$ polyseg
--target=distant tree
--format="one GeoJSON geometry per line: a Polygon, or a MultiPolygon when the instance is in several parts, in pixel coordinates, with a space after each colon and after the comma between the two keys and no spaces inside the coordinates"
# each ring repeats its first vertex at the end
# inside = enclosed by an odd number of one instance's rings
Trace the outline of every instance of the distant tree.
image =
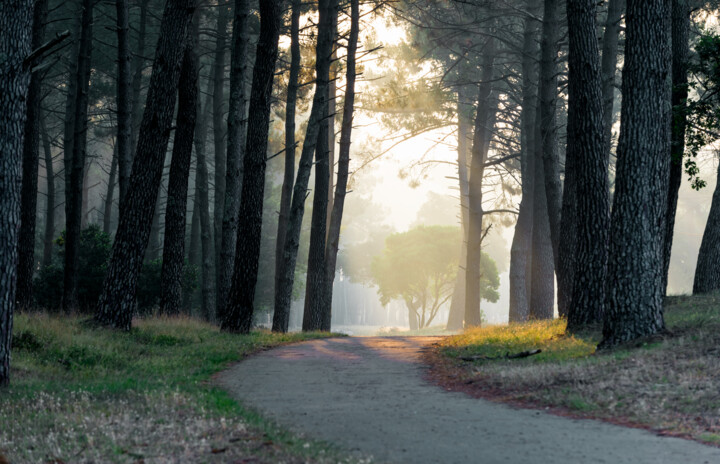
{"type": "MultiPolygon", "coordinates": [[[[381,254],[373,258],[371,269],[373,282],[377,284],[382,303],[386,304],[393,299],[402,299],[407,306],[411,330],[421,329],[430,325],[440,310],[451,298],[454,288],[458,266],[459,255],[460,229],[456,227],[444,226],[422,226],[403,233],[393,234],[386,239],[385,248],[381,254]]],[[[481,298],[495,303],[498,299],[499,277],[495,262],[483,253],[480,264],[479,290],[481,298]]]]}

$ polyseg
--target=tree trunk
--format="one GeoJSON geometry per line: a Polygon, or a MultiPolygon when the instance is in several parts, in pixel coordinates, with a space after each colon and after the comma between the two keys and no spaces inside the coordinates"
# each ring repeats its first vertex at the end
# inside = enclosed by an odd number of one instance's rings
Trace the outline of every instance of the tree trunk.
{"type": "Polygon", "coordinates": [[[243,182],[239,217],[242,219],[238,228],[234,271],[226,313],[221,325],[222,329],[228,331],[246,333],[250,330],[253,318],[253,304],[259,262],[266,163],[272,92],[280,31],[282,27],[283,11],[283,0],[269,0],[260,3],[261,26],[253,74],[244,165],[245,176],[243,182]]]}
{"type": "Polygon", "coordinates": [[[484,48],[476,117],[475,121],[469,180],[469,201],[468,236],[466,270],[466,289],[464,323],[465,328],[481,325],[480,302],[480,282],[481,274],[480,270],[483,215],[482,200],[482,185],[484,174],[484,165],[487,159],[489,145],[496,116],[497,103],[492,88],[493,69],[495,57],[495,38],[489,37],[484,48]]]}
{"type": "MultiPolygon", "coordinates": [[[[116,8],[118,51],[117,101],[117,138],[116,143],[118,164],[120,173],[120,199],[125,196],[127,189],[132,160],[132,150],[131,146],[132,134],[132,109],[133,97],[132,93],[131,56],[129,37],[129,13],[128,0],[116,0],[116,8]]],[[[143,53],[140,49],[137,53],[143,53]]]]}
{"type": "MultiPolygon", "coordinates": [[[[139,0],[140,13],[139,24],[138,37],[135,56],[133,61],[131,98],[132,104],[132,127],[129,159],[125,166],[125,171],[120,171],[119,176],[121,185],[129,186],[129,181],[135,152],[137,148],[137,140],[141,122],[143,115],[143,105],[141,105],[141,94],[143,78],[143,72],[145,67],[147,24],[148,9],[150,0],[139,0]]],[[[122,189],[118,205],[122,208],[122,189]]]]}
{"type": "Polygon", "coordinates": [[[161,310],[164,314],[175,315],[180,313],[182,302],[182,286],[183,276],[188,184],[197,112],[198,88],[198,71],[194,48],[194,41],[189,41],[183,60],[178,87],[178,110],[168,186],[168,194],[165,218],[165,230],[161,279],[161,310]]]}
{"type": "Polygon", "coordinates": [[[7,385],[10,379],[10,356],[15,304],[16,272],[21,203],[24,128],[26,119],[27,101],[31,75],[29,66],[23,61],[30,55],[33,35],[33,2],[29,0],[6,0],[0,3],[0,55],[4,57],[0,65],[0,232],[3,238],[0,250],[0,387],[7,385]]]}
{"type": "MultiPolygon", "coordinates": [[[[160,191],[155,205],[155,206],[151,224],[150,235],[146,249],[144,261],[149,262],[154,261],[160,258],[162,244],[161,243],[161,217],[162,207],[160,191]]],[[[159,191],[162,190],[162,179],[161,182],[159,191]]],[[[163,158],[163,167],[166,161],[163,158]]]]}
{"type": "Polygon", "coordinates": [[[698,294],[711,292],[720,289],[720,165],[718,168],[718,182],[714,191],[709,215],[703,235],[699,252],[695,273],[693,289],[693,294],[698,294]]]}
{"type": "MultiPolygon", "coordinates": [[[[201,235],[200,226],[199,213],[197,200],[198,196],[197,187],[197,175],[195,179],[194,192],[193,210],[190,228],[190,235],[188,247],[188,264],[195,269],[199,269],[201,266],[200,233],[201,235]]],[[[184,308],[186,313],[191,314],[191,311],[195,293],[191,292],[192,293],[184,295],[184,308]]]]}
{"type": "MultiPolygon", "coordinates": [[[[238,218],[243,175],[243,154],[245,147],[247,131],[247,80],[249,61],[249,29],[248,22],[250,6],[248,0],[236,0],[233,27],[233,36],[230,81],[230,97],[227,124],[228,129],[226,162],[227,170],[225,181],[225,197],[223,205],[221,234],[215,243],[221,242],[220,252],[218,256],[217,306],[218,318],[222,319],[231,283],[237,236],[238,218]]],[[[218,190],[216,196],[220,195],[218,190]]]]}
{"type": "MultiPolygon", "coordinates": [[[[609,220],[609,197],[608,160],[604,148],[602,78],[597,41],[595,37],[596,23],[595,19],[596,9],[595,0],[569,0],[567,6],[569,41],[569,70],[568,143],[566,169],[566,189],[568,189],[568,176],[574,174],[576,184],[570,194],[577,202],[577,209],[567,211],[574,219],[575,226],[568,225],[568,229],[573,232],[573,236],[563,236],[573,247],[574,269],[568,269],[562,276],[567,279],[565,290],[571,292],[572,297],[567,303],[568,330],[576,330],[588,324],[600,322],[604,311],[609,220]],[[575,172],[568,172],[568,165],[575,172]]],[[[563,223],[566,213],[564,204],[563,223]]]]}
{"type": "MultiPolygon", "coordinates": [[[[39,160],[39,125],[42,79],[41,73],[36,72],[32,76],[28,92],[27,111],[24,132],[22,188],[21,199],[21,223],[18,241],[18,259],[16,296],[17,306],[19,310],[30,307],[32,303],[32,282],[35,265],[35,235],[37,211],[38,172],[39,160]]],[[[47,0],[38,0],[34,6],[33,19],[32,50],[39,48],[43,43],[47,14],[47,0]]]]}
{"type": "Polygon", "coordinates": [[[409,328],[411,331],[415,331],[419,329],[419,324],[417,311],[418,305],[414,302],[410,300],[406,300],[406,304],[408,311],[408,316],[409,328]]]}
{"type": "MultiPolygon", "coordinates": [[[[284,265],[283,254],[295,173],[295,156],[296,152],[295,129],[296,108],[301,57],[299,38],[299,23],[302,5],[300,0],[292,0],[291,34],[291,59],[288,82],[285,125],[285,154],[284,173],[281,194],[275,256],[275,294],[280,287],[280,278],[284,273],[284,265]]],[[[289,307],[284,311],[279,310],[276,304],[273,316],[273,325],[272,330],[276,332],[287,332],[289,324],[289,307]]]]}
{"type": "Polygon", "coordinates": [[[670,115],[670,2],[663,0],[627,0],[625,63],[622,82],[621,128],[618,149],[617,173],[611,223],[607,287],[607,302],[601,347],[608,347],[662,331],[665,327],[662,310],[663,256],[668,183],[670,139],[669,129],[670,115]]]}
{"type": "Polygon", "coordinates": [[[51,146],[50,141],[45,124],[42,113],[40,114],[39,120],[41,128],[42,141],[43,145],[46,174],[47,189],[46,196],[46,219],[44,235],[43,266],[49,266],[52,262],[53,243],[55,238],[55,176],[51,146]]]}
{"type": "Polygon", "coordinates": [[[688,0],[674,0],[672,4],[672,114],[670,165],[670,176],[667,201],[666,226],[663,259],[663,293],[667,293],[668,274],[670,262],[679,190],[683,174],[683,167],[682,160],[685,148],[685,137],[687,114],[688,80],[688,67],[690,60],[689,34],[690,30],[690,8],[688,0]]]}
{"type": "MultiPolygon", "coordinates": [[[[213,233],[215,250],[214,258],[217,286],[221,281],[220,277],[223,271],[220,257],[223,249],[222,244],[224,209],[226,190],[227,160],[225,133],[226,129],[224,120],[225,104],[225,72],[227,43],[226,38],[229,15],[230,0],[219,0],[214,60],[213,65],[212,119],[213,125],[214,161],[213,233]]],[[[217,301],[228,294],[221,295],[219,289],[216,293],[217,301]]]]}
{"type": "Polygon", "coordinates": [[[117,143],[113,146],[113,153],[108,181],[106,194],[104,202],[103,219],[103,231],[107,234],[111,234],[112,228],[112,208],[114,200],[114,193],[117,182],[118,161],[119,153],[117,143]]]}
{"type": "MultiPolygon", "coordinates": [[[[331,213],[328,233],[327,248],[325,252],[325,271],[324,288],[322,296],[322,321],[321,330],[329,331],[331,329],[333,289],[343,212],[348,179],[353,118],[354,112],[356,69],[356,55],[359,32],[359,0],[351,0],[351,28],[348,40],[345,95],[338,161],[337,183],[331,213]]],[[[329,141],[334,145],[334,136],[329,141]]]]}
{"type": "Polygon", "coordinates": [[[144,253],[148,243],[152,219],[160,186],[170,130],[172,126],[181,66],[188,29],[195,7],[195,0],[168,0],[163,15],[157,49],[143,118],[141,123],[138,142],[128,192],[123,201],[111,259],[109,264],[95,318],[101,324],[125,330],[130,330],[133,312],[138,273],[142,265],[144,253]]]}
{"type": "Polygon", "coordinates": [[[612,128],[614,117],[614,109],[619,37],[622,14],[625,7],[625,0],[608,0],[607,17],[605,25],[602,46],[602,57],[601,66],[602,78],[603,112],[603,128],[604,132],[603,137],[605,154],[609,158],[611,150],[612,140],[612,128]]]}
{"type": "Polygon", "coordinates": [[[78,51],[77,69],[74,78],[76,82],[75,102],[73,106],[74,112],[72,116],[74,123],[72,149],[71,156],[66,150],[65,157],[66,197],[65,206],[66,216],[65,239],[64,245],[65,251],[64,283],[63,298],[63,311],[68,312],[78,309],[78,300],[77,291],[79,272],[79,244],[82,226],[84,173],[86,158],[88,119],[89,86],[91,67],[93,4],[93,0],[83,0],[80,40],[78,51]]]}
{"type": "Polygon", "coordinates": [[[532,247],[534,212],[535,137],[537,105],[537,68],[535,58],[537,54],[537,34],[540,23],[532,17],[525,18],[523,38],[522,82],[521,137],[521,164],[522,196],[511,248],[510,270],[509,275],[510,287],[509,322],[524,322],[528,320],[530,313],[532,270],[532,247]]]}
{"type": "Polygon", "coordinates": [[[318,144],[318,138],[324,110],[327,106],[330,61],[335,33],[334,29],[335,19],[337,12],[337,0],[321,0],[319,4],[318,42],[316,49],[316,87],[311,111],[307,127],[292,198],[283,254],[283,273],[278,280],[275,295],[275,310],[282,314],[289,312],[292,299],[292,290],[298,249],[308,183],[312,165],[312,157],[318,144]]]}

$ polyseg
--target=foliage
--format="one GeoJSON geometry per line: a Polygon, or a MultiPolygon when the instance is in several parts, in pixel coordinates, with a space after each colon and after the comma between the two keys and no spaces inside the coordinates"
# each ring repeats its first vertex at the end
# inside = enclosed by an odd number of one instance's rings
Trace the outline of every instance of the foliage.
{"type": "MultiPolygon", "coordinates": [[[[385,248],[381,255],[374,257],[371,268],[373,279],[378,286],[381,302],[385,304],[394,299],[403,299],[410,310],[417,313],[420,329],[430,324],[440,309],[452,296],[457,273],[461,235],[459,228],[447,226],[421,226],[404,233],[393,234],[386,239],[385,248]]],[[[484,253],[481,260],[481,298],[495,302],[498,298],[499,276],[494,262],[484,253]]]]}

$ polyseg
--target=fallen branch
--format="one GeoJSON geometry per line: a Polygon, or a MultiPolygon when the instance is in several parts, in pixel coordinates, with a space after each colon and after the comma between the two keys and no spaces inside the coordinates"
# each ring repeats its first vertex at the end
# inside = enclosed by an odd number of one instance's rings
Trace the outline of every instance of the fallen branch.
{"type": "Polygon", "coordinates": [[[529,357],[535,355],[539,354],[543,351],[540,349],[536,349],[532,350],[529,350],[514,354],[507,353],[503,356],[493,356],[495,357],[479,355],[462,357],[460,359],[464,361],[492,360],[507,359],[517,359],[529,357]]]}

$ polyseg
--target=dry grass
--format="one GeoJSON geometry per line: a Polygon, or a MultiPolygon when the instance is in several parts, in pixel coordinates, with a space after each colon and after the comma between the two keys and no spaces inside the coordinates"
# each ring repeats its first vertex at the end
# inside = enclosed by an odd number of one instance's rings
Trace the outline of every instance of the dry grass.
{"type": "Polygon", "coordinates": [[[13,463],[206,463],[347,462],[351,461],[326,445],[289,434],[253,412],[245,409],[212,384],[211,375],[250,353],[283,343],[324,336],[320,334],[300,334],[278,335],[260,331],[246,336],[223,334],[212,326],[192,319],[150,319],[137,321],[130,334],[91,328],[78,319],[35,314],[17,316],[14,331],[12,386],[0,392],[0,464],[4,455],[13,463]]]}
{"type": "Polygon", "coordinates": [[[671,297],[666,303],[666,320],[672,335],[643,342],[609,352],[593,352],[600,335],[596,331],[576,336],[564,336],[564,321],[535,322],[530,324],[478,329],[447,339],[440,348],[440,353],[452,360],[460,375],[459,382],[471,383],[480,392],[505,400],[559,408],[581,416],[600,418],[645,426],[664,433],[686,435],[710,443],[720,444],[720,297],[716,295],[695,297],[671,297]],[[520,360],[483,360],[470,363],[459,361],[460,357],[475,354],[495,356],[522,351],[534,348],[542,348],[543,354],[520,360]]]}

